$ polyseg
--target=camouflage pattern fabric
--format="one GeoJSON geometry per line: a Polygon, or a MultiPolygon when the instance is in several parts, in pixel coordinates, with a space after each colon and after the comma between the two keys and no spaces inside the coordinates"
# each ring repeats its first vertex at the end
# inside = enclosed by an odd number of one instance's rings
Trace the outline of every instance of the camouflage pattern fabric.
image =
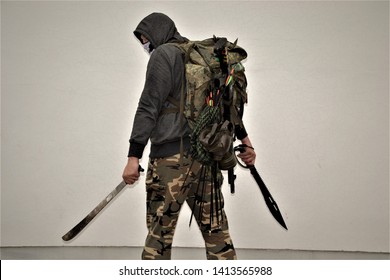
{"type": "MultiPolygon", "coordinates": [[[[179,215],[182,206],[186,201],[193,212],[193,217],[196,221],[201,231],[205,243],[207,260],[229,260],[236,259],[236,253],[228,229],[228,223],[223,204],[223,198],[220,188],[214,189],[213,187],[210,167],[202,167],[202,165],[186,156],[180,162],[180,154],[170,157],[150,160],[148,168],[146,181],[147,203],[146,201],[147,211],[146,220],[148,229],[148,233],[142,255],[142,259],[147,260],[164,260],[171,259],[171,253],[173,238],[179,215]]],[[[217,178],[222,186],[222,175],[219,171],[217,178]]]]}
{"type": "MultiPolygon", "coordinates": [[[[210,125],[221,122],[222,118],[231,122],[233,127],[239,126],[243,129],[242,116],[242,105],[247,102],[247,94],[246,90],[247,84],[244,67],[241,63],[247,56],[246,51],[237,45],[237,40],[233,43],[229,42],[226,38],[220,38],[214,37],[200,41],[190,41],[183,43],[166,43],[178,48],[183,54],[185,65],[185,85],[183,85],[180,103],[179,101],[169,97],[167,100],[175,106],[162,110],[161,114],[179,112],[184,115],[191,130],[191,157],[205,165],[212,165],[217,160],[211,157],[214,155],[199,142],[200,132],[210,125]]],[[[230,137],[233,141],[233,133],[226,133],[224,139],[230,137]]]]}

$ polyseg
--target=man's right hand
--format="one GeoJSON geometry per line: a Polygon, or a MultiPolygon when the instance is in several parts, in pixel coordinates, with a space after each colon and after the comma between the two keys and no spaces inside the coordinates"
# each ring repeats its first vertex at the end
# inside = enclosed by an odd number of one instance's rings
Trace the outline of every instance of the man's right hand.
{"type": "Polygon", "coordinates": [[[135,183],[138,180],[140,175],[139,170],[139,159],[135,157],[129,157],[128,160],[127,164],[124,169],[122,177],[125,182],[130,185],[135,183]]]}

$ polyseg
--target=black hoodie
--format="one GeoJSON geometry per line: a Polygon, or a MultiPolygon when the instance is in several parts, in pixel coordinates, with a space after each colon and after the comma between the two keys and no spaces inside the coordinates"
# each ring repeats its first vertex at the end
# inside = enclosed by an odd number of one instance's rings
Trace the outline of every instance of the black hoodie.
{"type": "Polygon", "coordinates": [[[150,138],[151,144],[150,158],[154,158],[171,156],[180,152],[180,144],[182,134],[186,150],[189,146],[189,129],[187,123],[185,122],[184,128],[180,128],[180,124],[183,120],[179,113],[160,114],[161,110],[173,106],[170,102],[166,101],[167,97],[171,96],[179,101],[182,90],[184,78],[184,64],[182,55],[179,49],[174,46],[164,44],[170,42],[182,42],[188,40],[179,34],[173,21],[166,15],[159,13],[153,13],[142,20],[134,31],[134,35],[141,41],[141,34],[145,36],[154,48],[148,63],[144,88],[139,101],[137,110],[134,119],[133,127],[130,139],[130,146],[128,156],[142,157],[144,149],[150,138]]]}

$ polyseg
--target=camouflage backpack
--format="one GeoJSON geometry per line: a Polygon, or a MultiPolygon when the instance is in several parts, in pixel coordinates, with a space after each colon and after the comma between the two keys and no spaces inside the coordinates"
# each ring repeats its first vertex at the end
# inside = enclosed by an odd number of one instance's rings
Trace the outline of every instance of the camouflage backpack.
{"type": "Polygon", "coordinates": [[[247,102],[245,69],[241,63],[247,56],[246,51],[236,45],[237,39],[233,44],[225,38],[219,38],[215,37],[201,41],[189,41],[181,44],[171,43],[182,51],[185,62],[185,74],[186,80],[180,104],[176,100],[169,98],[168,100],[175,105],[186,118],[191,129],[191,156],[202,164],[211,165],[216,162],[220,162],[220,169],[226,170],[235,166],[235,158],[226,159],[226,154],[231,151],[234,135],[234,127],[242,124],[243,104],[247,102]]]}

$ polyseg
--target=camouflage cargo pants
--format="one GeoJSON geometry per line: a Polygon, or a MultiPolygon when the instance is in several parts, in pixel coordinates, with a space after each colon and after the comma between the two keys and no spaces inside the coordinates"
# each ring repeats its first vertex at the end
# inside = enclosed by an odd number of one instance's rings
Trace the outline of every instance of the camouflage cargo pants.
{"type": "MultiPolygon", "coordinates": [[[[224,260],[236,259],[236,254],[229,234],[228,223],[223,206],[223,198],[220,189],[216,190],[212,187],[212,182],[209,168],[202,168],[200,164],[196,161],[192,162],[190,158],[184,157],[182,163],[180,163],[180,154],[171,157],[158,159],[150,159],[146,178],[147,206],[147,221],[148,233],[142,255],[142,259],[149,259],[158,260],[171,258],[171,253],[173,238],[181,207],[186,201],[193,212],[193,217],[196,221],[201,231],[205,243],[207,259],[224,260]]],[[[219,180],[223,180],[221,174],[219,173],[219,180]]]]}

